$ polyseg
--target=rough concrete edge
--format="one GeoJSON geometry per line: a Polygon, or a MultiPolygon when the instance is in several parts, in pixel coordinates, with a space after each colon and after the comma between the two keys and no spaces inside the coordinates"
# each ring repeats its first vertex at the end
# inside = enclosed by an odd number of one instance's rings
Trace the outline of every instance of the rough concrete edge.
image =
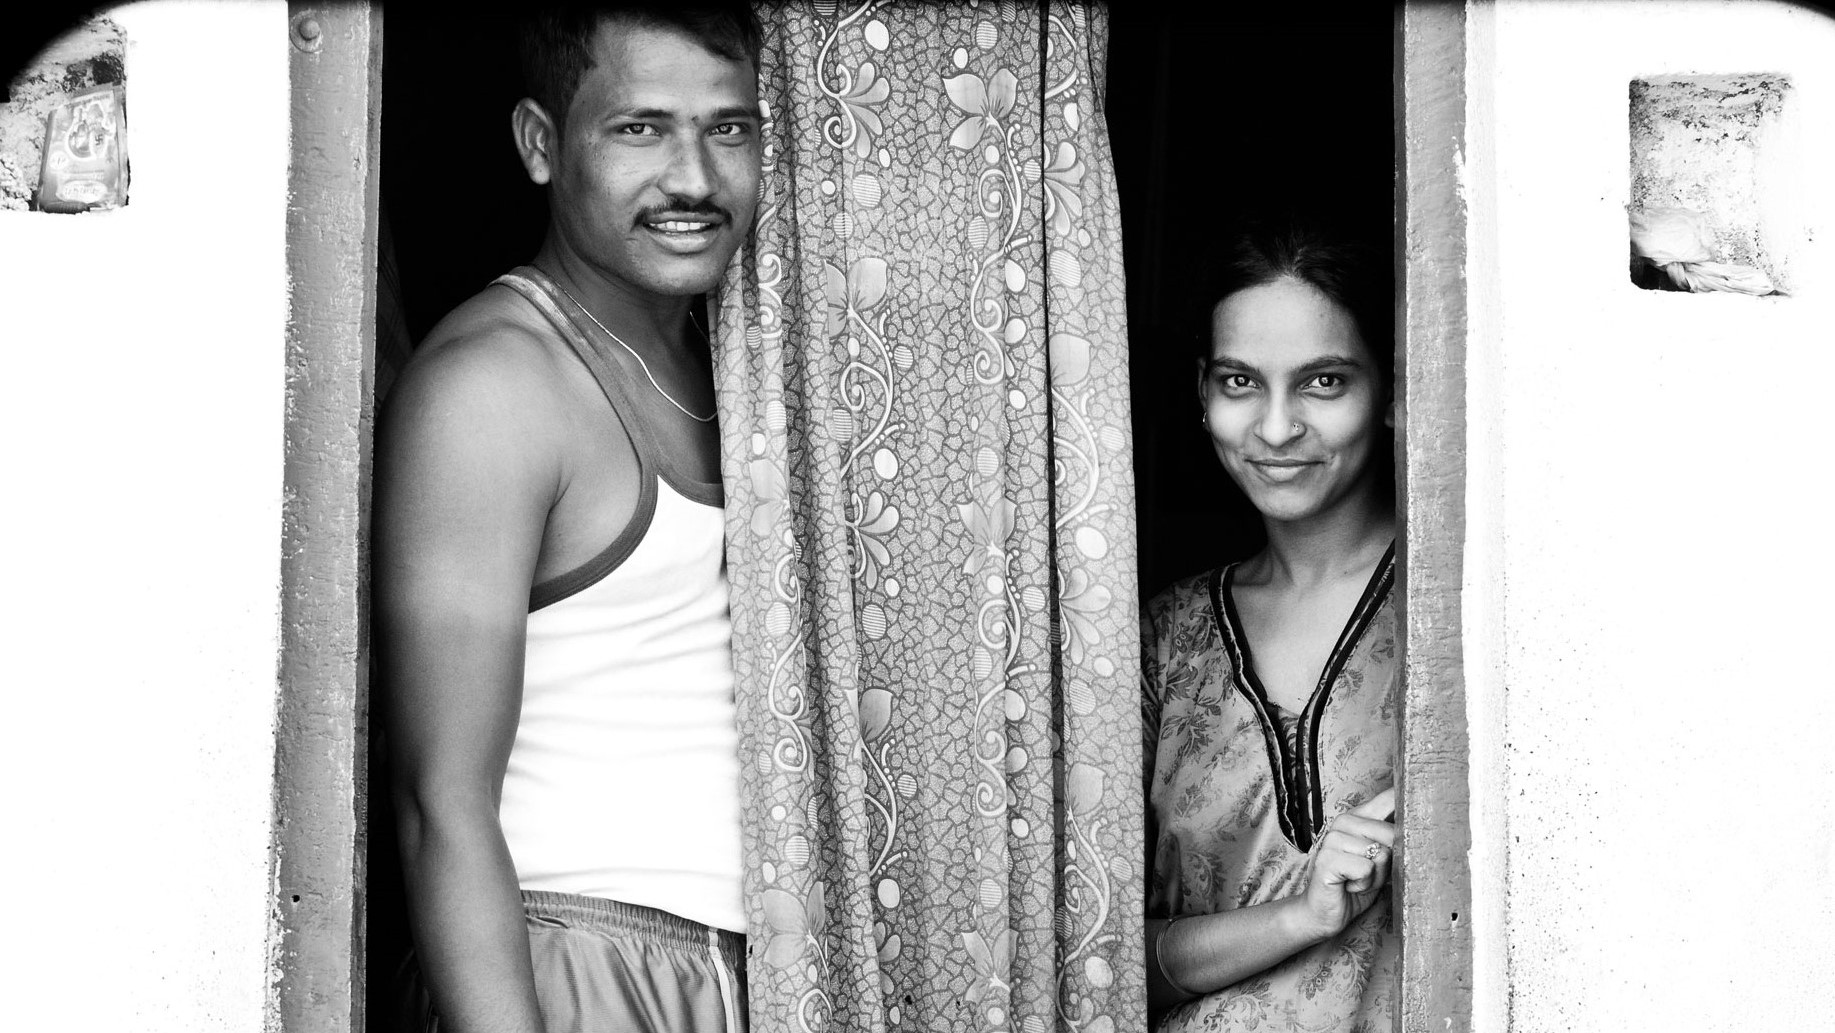
{"type": "Polygon", "coordinates": [[[287,218],[288,311],[286,369],[285,494],[283,502],[280,690],[277,708],[266,1028],[270,1033],[338,1033],[362,1029],[366,860],[361,819],[367,804],[367,532],[374,360],[374,282],[377,230],[381,16],[379,6],[351,2],[314,6],[292,2],[274,45],[289,47],[291,153],[287,218]]]}
{"type": "Polygon", "coordinates": [[[1465,520],[1465,457],[1466,215],[1462,145],[1465,137],[1465,4],[1410,1],[1397,6],[1397,209],[1401,224],[1398,239],[1398,468],[1401,472],[1403,660],[1404,674],[1401,817],[1403,862],[1396,878],[1402,940],[1397,1027],[1410,1033],[1463,1033],[1471,1028],[1472,1004],[1469,747],[1466,717],[1461,614],[1465,520]]]}
{"type": "Polygon", "coordinates": [[[1484,1033],[1504,1033],[1510,1029],[1512,1000],[1507,950],[1508,783],[1506,698],[1504,694],[1505,606],[1503,513],[1505,453],[1501,310],[1503,282],[1499,253],[1497,140],[1498,10],[1494,3],[1469,6],[1466,39],[1466,129],[1463,184],[1467,201],[1467,275],[1465,537],[1461,640],[1465,662],[1465,696],[1470,765],[1467,782],[1471,801],[1472,1029],[1484,1033]]]}

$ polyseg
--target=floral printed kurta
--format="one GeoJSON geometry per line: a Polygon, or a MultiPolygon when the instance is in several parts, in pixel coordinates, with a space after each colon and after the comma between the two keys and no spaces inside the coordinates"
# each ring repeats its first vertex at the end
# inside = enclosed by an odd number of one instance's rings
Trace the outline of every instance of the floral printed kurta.
{"type": "MultiPolygon", "coordinates": [[[[1268,701],[1254,672],[1251,651],[1230,594],[1235,565],[1175,583],[1149,605],[1144,631],[1143,682],[1152,874],[1146,914],[1161,918],[1207,914],[1285,898],[1304,891],[1315,838],[1327,819],[1364,802],[1393,785],[1400,700],[1393,548],[1374,572],[1305,709],[1296,715],[1268,701]]],[[[1393,984],[1398,945],[1391,928],[1388,890],[1337,937],[1290,957],[1272,968],[1174,1009],[1160,1022],[1159,1033],[1234,1031],[1386,1032],[1393,1026],[1393,984]]]]}

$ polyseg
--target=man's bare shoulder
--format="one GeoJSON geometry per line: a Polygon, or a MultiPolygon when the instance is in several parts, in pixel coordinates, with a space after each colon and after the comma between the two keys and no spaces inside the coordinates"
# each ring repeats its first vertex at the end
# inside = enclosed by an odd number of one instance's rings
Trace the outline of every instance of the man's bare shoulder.
{"type": "Polygon", "coordinates": [[[408,459],[458,451],[487,462],[491,452],[537,460],[556,450],[566,429],[561,420],[569,396],[563,347],[541,316],[509,288],[491,287],[461,304],[437,324],[415,353],[388,395],[379,429],[379,446],[408,459]]]}
{"type": "Polygon", "coordinates": [[[388,404],[399,416],[431,405],[442,409],[457,406],[474,418],[507,418],[520,423],[539,422],[553,410],[564,389],[568,364],[557,336],[541,315],[511,289],[494,285],[467,300],[444,317],[420,344],[389,395],[388,404]]]}

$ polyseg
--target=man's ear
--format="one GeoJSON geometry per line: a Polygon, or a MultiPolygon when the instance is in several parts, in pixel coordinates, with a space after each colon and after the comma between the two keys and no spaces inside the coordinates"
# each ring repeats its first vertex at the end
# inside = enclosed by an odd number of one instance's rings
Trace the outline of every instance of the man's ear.
{"type": "Polygon", "coordinates": [[[559,145],[559,132],[552,118],[537,101],[525,97],[518,102],[512,113],[512,128],[515,145],[529,178],[537,185],[547,185],[553,177],[559,145]]]}

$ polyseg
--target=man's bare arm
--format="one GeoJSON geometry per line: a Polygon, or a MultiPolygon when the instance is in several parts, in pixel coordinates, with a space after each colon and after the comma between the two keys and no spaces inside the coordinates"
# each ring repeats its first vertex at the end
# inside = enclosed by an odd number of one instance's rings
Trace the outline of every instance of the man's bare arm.
{"type": "Polygon", "coordinates": [[[476,340],[453,342],[422,358],[398,382],[378,430],[373,531],[375,613],[405,881],[419,963],[445,1029],[458,1033],[538,1033],[542,1030],[516,876],[497,815],[502,782],[519,715],[528,594],[557,480],[558,463],[541,420],[547,401],[518,348],[476,340]]]}

